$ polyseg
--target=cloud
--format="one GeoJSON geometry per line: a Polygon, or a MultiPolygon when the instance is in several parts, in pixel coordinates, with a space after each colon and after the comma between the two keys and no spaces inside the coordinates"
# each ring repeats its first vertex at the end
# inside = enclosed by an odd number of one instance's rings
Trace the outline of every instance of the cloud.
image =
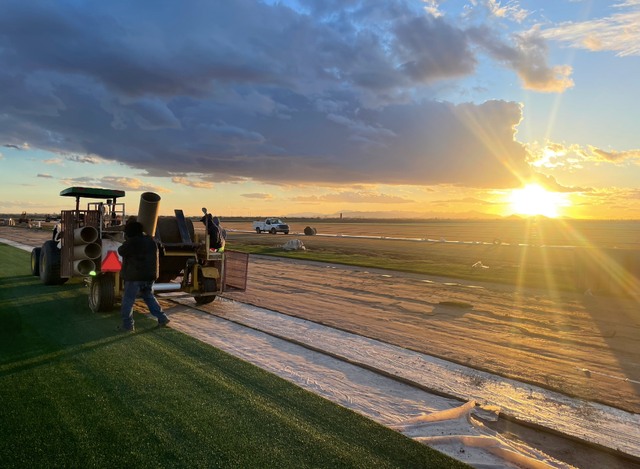
{"type": "Polygon", "coordinates": [[[49,179],[54,177],[48,174],[40,174],[42,173],[36,175],[38,176],[35,177],[42,178],[47,178],[49,179]]]}
{"type": "Polygon", "coordinates": [[[395,35],[395,48],[397,55],[397,60],[402,64],[400,68],[413,82],[428,83],[438,79],[460,77],[472,74],[478,62],[469,44],[465,31],[450,24],[443,19],[428,15],[398,21],[395,25],[393,31],[395,35]],[[434,47],[438,42],[442,44],[438,47],[434,47]]]}
{"type": "Polygon", "coordinates": [[[525,89],[529,89],[540,92],[562,92],[569,88],[574,86],[574,82],[569,77],[572,72],[572,68],[566,65],[558,66],[550,66],[547,61],[549,54],[549,48],[537,25],[530,30],[522,33],[513,35],[514,46],[507,44],[485,25],[470,28],[468,34],[473,41],[482,47],[495,60],[502,63],[507,67],[515,71],[523,83],[525,89]]]}
{"type": "Polygon", "coordinates": [[[528,161],[534,166],[539,168],[543,166],[549,168],[566,164],[559,161],[560,158],[566,156],[568,152],[576,150],[573,144],[568,150],[563,144],[548,141],[543,147],[536,142],[533,144],[528,144],[527,149],[529,153],[528,161]]]}
{"type": "Polygon", "coordinates": [[[594,160],[614,163],[618,163],[630,159],[640,159],[640,149],[625,151],[606,151],[589,145],[589,148],[592,154],[595,156],[594,160]]]}
{"type": "Polygon", "coordinates": [[[4,160],[5,159],[2,154],[1,152],[0,154],[0,159],[4,160]]]}
{"type": "Polygon", "coordinates": [[[102,188],[146,192],[171,193],[172,191],[163,187],[145,183],[137,178],[110,176],[106,176],[99,178],[94,178],[84,176],[86,177],[68,178],[64,178],[60,180],[65,184],[71,186],[97,186],[102,188]]]}
{"type": "Polygon", "coordinates": [[[288,199],[293,202],[310,203],[365,203],[388,204],[396,204],[415,203],[415,201],[398,196],[373,192],[365,192],[343,191],[345,192],[332,193],[319,196],[314,195],[308,196],[298,196],[288,199]]]}
{"type": "Polygon", "coordinates": [[[488,201],[472,197],[467,197],[459,199],[439,200],[431,202],[437,204],[463,204],[484,205],[507,205],[507,202],[502,202],[488,201]]]}
{"type": "Polygon", "coordinates": [[[79,163],[98,164],[102,163],[102,159],[94,157],[85,155],[86,156],[72,155],[67,155],[63,157],[65,160],[74,162],[79,163]]]}
{"type": "Polygon", "coordinates": [[[508,1],[504,6],[501,6],[501,2],[494,0],[488,0],[484,3],[491,15],[501,18],[505,18],[520,23],[528,16],[532,13],[531,12],[520,7],[518,3],[512,0],[508,1]]]}
{"type": "Polygon", "coordinates": [[[158,186],[144,183],[139,179],[135,178],[106,176],[100,179],[102,186],[106,188],[119,189],[124,189],[132,191],[168,193],[172,192],[171,190],[158,186]]]}
{"type": "Polygon", "coordinates": [[[594,51],[599,51],[603,49],[603,46],[602,41],[593,35],[590,34],[582,40],[583,43],[589,50],[594,51]]]}
{"type": "Polygon", "coordinates": [[[275,198],[276,197],[271,194],[267,193],[250,193],[246,194],[241,194],[241,198],[242,197],[253,199],[270,200],[271,200],[275,198]]]}
{"type": "Polygon", "coordinates": [[[176,184],[180,184],[200,189],[212,189],[214,186],[212,182],[202,181],[195,181],[189,180],[183,177],[173,177],[172,182],[176,184]]]}
{"type": "Polygon", "coordinates": [[[565,193],[580,192],[594,192],[594,189],[589,187],[584,188],[576,186],[564,186],[558,183],[555,177],[551,175],[547,175],[540,173],[535,173],[531,181],[536,183],[548,191],[553,192],[565,193]]]}
{"type": "Polygon", "coordinates": [[[10,84],[12,93],[0,101],[0,141],[15,148],[28,146],[54,153],[74,162],[91,164],[101,160],[116,161],[150,177],[187,178],[195,173],[203,181],[243,182],[248,180],[285,185],[404,184],[418,185],[453,184],[470,187],[518,188],[521,179],[531,175],[526,149],[513,138],[523,114],[518,103],[501,101],[455,104],[424,99],[434,83],[473,75],[484,54],[518,73],[527,88],[543,91],[561,91],[570,85],[569,71],[550,66],[545,41],[535,31],[511,37],[487,25],[464,28],[454,21],[430,15],[406,2],[307,1],[304,14],[279,3],[244,0],[199,3],[197,8],[142,8],[138,3],[119,0],[94,4],[37,1],[33,4],[10,2],[0,17],[0,82],[10,84]]]}
{"type": "Polygon", "coordinates": [[[62,158],[50,158],[52,159],[48,159],[42,160],[42,163],[47,164],[59,164],[62,162],[62,158]]]}
{"type": "Polygon", "coordinates": [[[22,210],[27,207],[31,209],[49,209],[53,208],[55,209],[59,207],[59,205],[52,205],[42,204],[38,202],[26,201],[0,201],[0,207],[6,208],[11,207],[16,207],[22,210]]]}
{"type": "Polygon", "coordinates": [[[13,149],[20,151],[23,149],[20,146],[11,144],[6,144],[2,147],[13,149]]]}
{"type": "Polygon", "coordinates": [[[640,1],[630,0],[612,6],[618,11],[610,16],[581,22],[568,22],[562,23],[555,27],[542,31],[543,37],[557,41],[569,47],[579,49],[585,49],[593,51],[615,51],[617,56],[635,56],[640,55],[640,13],[640,1]]]}

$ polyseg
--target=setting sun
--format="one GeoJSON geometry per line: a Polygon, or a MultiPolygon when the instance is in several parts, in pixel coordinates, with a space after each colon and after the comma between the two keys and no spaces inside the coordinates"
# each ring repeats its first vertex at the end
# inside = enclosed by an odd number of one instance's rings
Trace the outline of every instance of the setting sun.
{"type": "Polygon", "coordinates": [[[524,189],[513,189],[510,199],[516,213],[526,215],[543,215],[547,217],[553,218],[558,216],[557,207],[563,203],[563,197],[559,194],[547,191],[539,185],[527,185],[524,189]]]}

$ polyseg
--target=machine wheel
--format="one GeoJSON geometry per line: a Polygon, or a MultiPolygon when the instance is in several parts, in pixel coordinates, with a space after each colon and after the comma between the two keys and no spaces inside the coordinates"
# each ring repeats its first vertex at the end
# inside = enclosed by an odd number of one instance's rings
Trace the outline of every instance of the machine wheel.
{"type": "MultiPolygon", "coordinates": [[[[217,291],[217,284],[215,279],[211,278],[204,278],[202,282],[204,292],[213,292],[217,291]]],[[[204,297],[196,297],[194,298],[197,304],[200,305],[209,304],[215,300],[216,296],[208,296],[204,297]]]]}
{"type": "Polygon", "coordinates": [[[257,234],[261,234],[261,229],[260,228],[256,228],[256,232],[257,234]]]}
{"type": "Polygon", "coordinates": [[[95,312],[108,312],[112,311],[115,303],[115,276],[107,273],[105,274],[99,274],[92,278],[89,296],[89,307],[95,312]]]}
{"type": "Polygon", "coordinates": [[[62,285],[69,279],[61,278],[60,272],[61,266],[61,253],[57,246],[57,242],[50,240],[43,244],[40,254],[39,273],[41,281],[46,285],[62,285]]]}
{"type": "Polygon", "coordinates": [[[276,229],[275,228],[271,228],[270,232],[272,235],[276,235],[277,233],[276,229]]]}
{"type": "Polygon", "coordinates": [[[33,248],[31,252],[31,271],[32,275],[37,276],[39,276],[40,268],[40,258],[41,248],[33,248]]]}

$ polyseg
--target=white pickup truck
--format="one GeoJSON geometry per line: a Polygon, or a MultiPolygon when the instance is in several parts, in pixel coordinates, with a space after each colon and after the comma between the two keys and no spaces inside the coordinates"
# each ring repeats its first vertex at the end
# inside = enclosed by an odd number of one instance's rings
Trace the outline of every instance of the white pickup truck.
{"type": "Polygon", "coordinates": [[[273,234],[275,234],[279,232],[283,232],[285,234],[289,234],[290,229],[289,225],[286,224],[277,218],[268,218],[264,221],[257,221],[253,223],[254,230],[259,234],[264,231],[273,234]]]}

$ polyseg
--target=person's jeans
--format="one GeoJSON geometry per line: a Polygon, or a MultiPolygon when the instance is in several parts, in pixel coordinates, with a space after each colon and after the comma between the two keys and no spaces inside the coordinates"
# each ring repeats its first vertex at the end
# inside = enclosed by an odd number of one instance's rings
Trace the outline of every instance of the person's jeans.
{"type": "Polygon", "coordinates": [[[169,321],[154,296],[152,291],[153,281],[125,281],[125,283],[121,305],[121,311],[123,327],[127,329],[134,329],[133,311],[133,307],[136,297],[140,293],[152,316],[156,317],[160,323],[169,321]]]}

